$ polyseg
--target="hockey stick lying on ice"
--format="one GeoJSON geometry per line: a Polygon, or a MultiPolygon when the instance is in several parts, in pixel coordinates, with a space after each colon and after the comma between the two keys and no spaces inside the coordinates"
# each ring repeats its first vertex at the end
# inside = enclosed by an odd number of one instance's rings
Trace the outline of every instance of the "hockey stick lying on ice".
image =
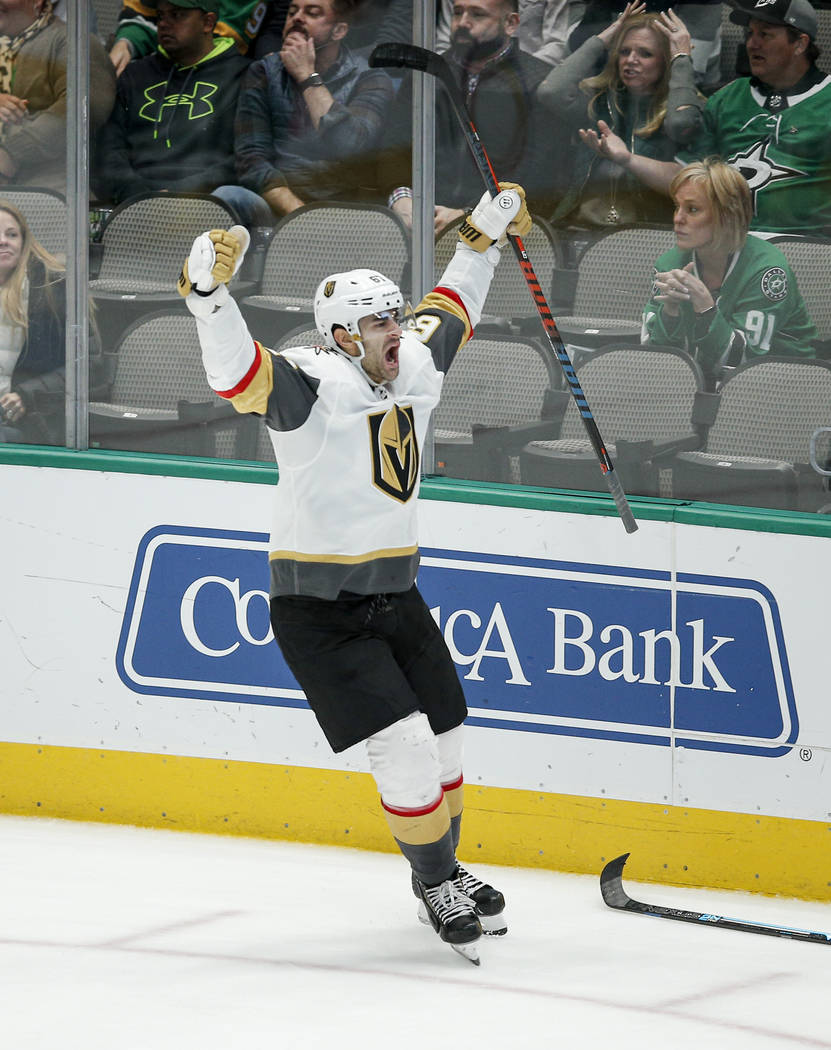
{"type": "MultiPolygon", "coordinates": [[[[558,359],[582,419],[600,467],[627,533],[634,533],[638,527],[581,386],[521,238],[511,235],[510,240],[538,312],[552,351],[558,359]]],[[[438,78],[445,88],[487,190],[495,197],[499,192],[498,183],[489,159],[467,110],[463,96],[443,58],[434,52],[403,42],[381,43],[373,51],[369,61],[371,66],[415,69],[438,78]]]]}
{"type": "Polygon", "coordinates": [[[647,904],[630,898],[622,886],[622,871],[630,854],[626,853],[606,864],[601,874],[600,889],[604,901],[610,908],[656,917],[770,936],[831,945],[831,934],[775,925],[770,925],[712,914],[678,909],[660,905],[647,904]]]}

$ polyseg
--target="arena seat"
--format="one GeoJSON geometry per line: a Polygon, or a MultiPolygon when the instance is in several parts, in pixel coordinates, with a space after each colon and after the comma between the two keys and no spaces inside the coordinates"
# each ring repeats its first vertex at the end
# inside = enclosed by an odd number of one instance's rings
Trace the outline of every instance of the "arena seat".
{"type": "Polygon", "coordinates": [[[184,309],[179,312],[161,311],[141,318],[128,327],[111,357],[111,387],[108,401],[92,401],[89,406],[90,443],[92,447],[161,453],[229,458],[248,458],[256,446],[256,418],[239,415],[228,402],[218,397],[209,386],[205,376],[195,319],[184,309]]]}
{"type": "Polygon", "coordinates": [[[459,351],[445,378],[441,399],[434,416],[435,460],[436,472],[449,477],[507,483],[518,480],[512,462],[521,447],[534,437],[556,436],[567,396],[561,388],[560,368],[551,351],[536,339],[494,334],[474,337],[459,351]]]}
{"type": "Polygon", "coordinates": [[[828,275],[831,270],[831,242],[799,238],[777,238],[773,241],[786,257],[795,275],[798,287],[810,316],[816,326],[819,339],[831,345],[831,297],[828,293],[828,275]]]}
{"type": "MultiPolygon", "coordinates": [[[[96,303],[103,344],[107,348],[114,346],[128,325],[142,315],[183,304],[176,288],[177,277],[197,235],[214,228],[227,228],[240,221],[232,209],[223,202],[208,195],[157,193],[136,196],[121,203],[108,217],[100,235],[100,259],[95,278],[90,281],[90,293],[96,303]]],[[[252,289],[237,275],[228,286],[233,294],[240,295],[252,289]]]]}
{"type": "Polygon", "coordinates": [[[329,274],[359,268],[375,269],[397,283],[406,296],[409,281],[410,233],[399,217],[386,207],[361,203],[319,202],[296,209],[276,224],[266,250],[259,292],[241,297],[240,306],[252,335],[271,347],[290,329],[308,322],[313,315],[313,295],[321,280],[329,274]]]}
{"type": "Polygon", "coordinates": [[[811,439],[816,429],[828,423],[831,400],[831,362],[780,357],[765,357],[741,365],[725,380],[717,395],[717,410],[703,450],[678,453],[674,465],[675,488],[680,497],[712,502],[814,512],[828,500],[821,478],[810,466],[811,439]]]}
{"type": "MultiPolygon", "coordinates": [[[[675,496],[672,474],[673,457],[681,450],[701,448],[711,415],[712,397],[704,392],[704,379],[700,367],[685,351],[675,348],[630,344],[604,348],[585,360],[577,369],[579,380],[624,489],[631,494],[668,497],[675,496]]],[[[570,395],[560,430],[555,440],[534,441],[521,450],[519,460],[521,483],[545,487],[605,491],[606,487],[598,462],[574,399],[570,395]]]]}
{"type": "Polygon", "coordinates": [[[633,225],[614,229],[595,240],[581,256],[576,270],[555,272],[552,308],[563,341],[572,348],[575,364],[581,356],[577,351],[582,348],[590,352],[607,345],[639,339],[642,325],[642,311],[650,296],[655,261],[675,244],[672,227],[633,225]]]}

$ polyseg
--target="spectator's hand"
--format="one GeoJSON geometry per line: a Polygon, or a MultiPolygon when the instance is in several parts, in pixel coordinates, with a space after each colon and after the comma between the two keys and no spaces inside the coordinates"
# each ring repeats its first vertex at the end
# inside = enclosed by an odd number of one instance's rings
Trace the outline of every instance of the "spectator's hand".
{"type": "Polygon", "coordinates": [[[237,225],[227,230],[214,230],[205,233],[196,238],[178,280],[178,292],[185,298],[194,288],[198,292],[208,293],[221,284],[227,284],[239,269],[250,242],[250,235],[244,227],[237,225]]]}
{"type": "Polygon", "coordinates": [[[631,154],[623,139],[612,131],[608,124],[604,120],[599,120],[596,132],[594,129],[579,129],[579,135],[582,142],[597,153],[624,168],[628,167],[631,154]]]}
{"type": "Polygon", "coordinates": [[[279,55],[284,66],[296,83],[300,83],[308,78],[315,70],[315,53],[313,41],[298,32],[290,32],[284,41],[279,55]]]}
{"type": "Polygon", "coordinates": [[[669,38],[671,59],[683,53],[692,56],[692,41],[688,30],[681,18],[670,8],[666,11],[660,12],[660,21],[655,21],[655,27],[669,38]]]}
{"type": "Polygon", "coordinates": [[[434,208],[434,234],[437,236],[458,219],[464,215],[464,210],[460,209],[449,208],[444,206],[436,205],[434,208]]]}
{"type": "Polygon", "coordinates": [[[690,262],[682,269],[674,269],[669,271],[655,273],[655,285],[659,292],[654,298],[663,303],[666,313],[672,316],[678,316],[681,302],[691,302],[695,313],[702,313],[715,305],[711,293],[704,283],[693,273],[694,263],[690,262]]]}
{"type": "Polygon", "coordinates": [[[391,210],[395,212],[409,229],[412,229],[413,213],[413,201],[411,197],[402,197],[395,201],[391,206],[391,210]]]}
{"type": "Polygon", "coordinates": [[[630,17],[642,13],[646,8],[646,4],[640,0],[630,0],[622,12],[607,28],[597,35],[608,49],[615,35],[624,21],[630,17]]]}
{"type": "Polygon", "coordinates": [[[109,53],[110,59],[115,69],[116,77],[120,76],[126,67],[132,59],[132,54],[128,42],[124,39],[119,39],[114,44],[109,53]]]}
{"type": "Polygon", "coordinates": [[[0,397],[0,403],[5,421],[11,424],[19,422],[26,413],[26,409],[22,399],[18,393],[14,392],[8,392],[0,397]]]}
{"type": "Polygon", "coordinates": [[[6,124],[19,124],[23,119],[26,113],[29,101],[10,94],[0,93],[0,121],[6,124]]]}

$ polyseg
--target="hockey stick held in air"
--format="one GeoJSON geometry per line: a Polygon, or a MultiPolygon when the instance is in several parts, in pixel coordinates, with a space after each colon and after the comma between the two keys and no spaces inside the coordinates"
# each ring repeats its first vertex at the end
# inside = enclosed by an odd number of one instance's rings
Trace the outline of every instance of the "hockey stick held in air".
{"type": "MultiPolygon", "coordinates": [[[[522,240],[519,236],[508,235],[538,312],[551,349],[559,362],[583,422],[601,470],[627,533],[634,533],[638,527],[573,366],[522,240]]],[[[499,191],[498,182],[488,156],[467,110],[464,98],[445,60],[434,52],[403,42],[381,43],[373,51],[369,61],[372,67],[407,68],[417,70],[437,78],[446,90],[477,167],[490,194],[495,197],[499,191]]]]}
{"type": "Polygon", "coordinates": [[[831,934],[777,925],[771,925],[706,913],[644,903],[630,898],[622,886],[622,872],[629,854],[627,853],[607,863],[601,873],[600,882],[601,893],[604,901],[611,908],[654,917],[680,921],[706,926],[822,944],[831,945],[831,934]]]}

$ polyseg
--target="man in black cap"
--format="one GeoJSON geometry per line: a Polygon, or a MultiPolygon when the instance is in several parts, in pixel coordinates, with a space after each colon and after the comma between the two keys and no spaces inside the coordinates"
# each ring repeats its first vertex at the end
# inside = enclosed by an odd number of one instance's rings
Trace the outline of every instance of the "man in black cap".
{"type": "Polygon", "coordinates": [[[746,46],[752,76],[735,79],[712,96],[705,107],[702,133],[674,162],[662,162],[631,154],[618,136],[601,134],[593,144],[595,149],[627,169],[653,188],[668,192],[669,183],[680,165],[712,155],[720,156],[744,175],[751,189],[754,209],[753,230],[769,233],[831,235],[831,76],[817,68],[817,14],[808,0],[734,0],[731,21],[747,27],[746,46]]]}

